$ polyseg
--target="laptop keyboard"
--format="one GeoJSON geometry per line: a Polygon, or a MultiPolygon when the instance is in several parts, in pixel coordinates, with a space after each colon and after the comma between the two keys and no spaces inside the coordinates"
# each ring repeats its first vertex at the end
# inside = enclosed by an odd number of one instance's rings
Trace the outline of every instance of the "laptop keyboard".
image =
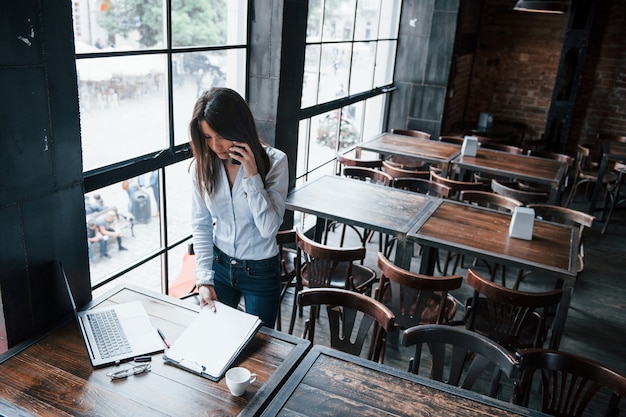
{"type": "Polygon", "coordinates": [[[110,310],[87,314],[88,320],[93,332],[98,349],[102,358],[107,358],[131,352],[131,347],[123,330],[115,311],[110,310]]]}

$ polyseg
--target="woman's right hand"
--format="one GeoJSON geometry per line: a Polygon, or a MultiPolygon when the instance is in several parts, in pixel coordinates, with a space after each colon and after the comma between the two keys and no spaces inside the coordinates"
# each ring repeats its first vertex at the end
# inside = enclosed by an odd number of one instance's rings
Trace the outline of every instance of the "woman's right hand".
{"type": "Polygon", "coordinates": [[[200,300],[200,304],[203,309],[207,304],[211,310],[215,312],[216,310],[214,300],[218,300],[213,286],[207,285],[201,285],[198,290],[200,300]]]}

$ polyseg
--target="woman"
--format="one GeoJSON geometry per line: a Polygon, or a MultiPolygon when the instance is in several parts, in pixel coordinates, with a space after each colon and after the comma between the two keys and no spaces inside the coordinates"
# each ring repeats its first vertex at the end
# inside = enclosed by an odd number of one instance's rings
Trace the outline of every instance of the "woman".
{"type": "Polygon", "coordinates": [[[261,141],[251,112],[245,100],[235,91],[227,88],[214,88],[202,94],[195,104],[190,125],[191,145],[194,157],[191,169],[193,181],[192,202],[192,227],[197,265],[196,280],[202,308],[206,305],[215,310],[214,299],[236,308],[243,295],[246,312],[259,316],[265,325],[273,328],[280,300],[280,267],[278,249],[275,238],[283,219],[288,185],[288,162],[285,154],[261,141]]]}

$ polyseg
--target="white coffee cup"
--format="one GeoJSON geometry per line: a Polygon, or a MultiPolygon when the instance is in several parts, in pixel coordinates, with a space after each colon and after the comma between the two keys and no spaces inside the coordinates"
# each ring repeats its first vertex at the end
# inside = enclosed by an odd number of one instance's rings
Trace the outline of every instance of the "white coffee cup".
{"type": "Polygon", "coordinates": [[[242,367],[235,367],[228,370],[226,374],[226,383],[231,392],[232,396],[239,396],[243,395],[250,384],[256,381],[257,375],[242,367]]]}

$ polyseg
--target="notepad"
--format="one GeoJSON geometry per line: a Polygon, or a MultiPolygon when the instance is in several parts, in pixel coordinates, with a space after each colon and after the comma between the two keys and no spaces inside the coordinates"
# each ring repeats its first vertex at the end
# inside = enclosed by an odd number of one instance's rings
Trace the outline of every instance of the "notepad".
{"type": "Polygon", "coordinates": [[[262,324],[261,318],[228,306],[219,302],[215,302],[216,309],[215,313],[208,307],[204,307],[199,314],[167,351],[163,357],[166,362],[214,381],[220,380],[230,366],[254,336],[262,324]]]}

